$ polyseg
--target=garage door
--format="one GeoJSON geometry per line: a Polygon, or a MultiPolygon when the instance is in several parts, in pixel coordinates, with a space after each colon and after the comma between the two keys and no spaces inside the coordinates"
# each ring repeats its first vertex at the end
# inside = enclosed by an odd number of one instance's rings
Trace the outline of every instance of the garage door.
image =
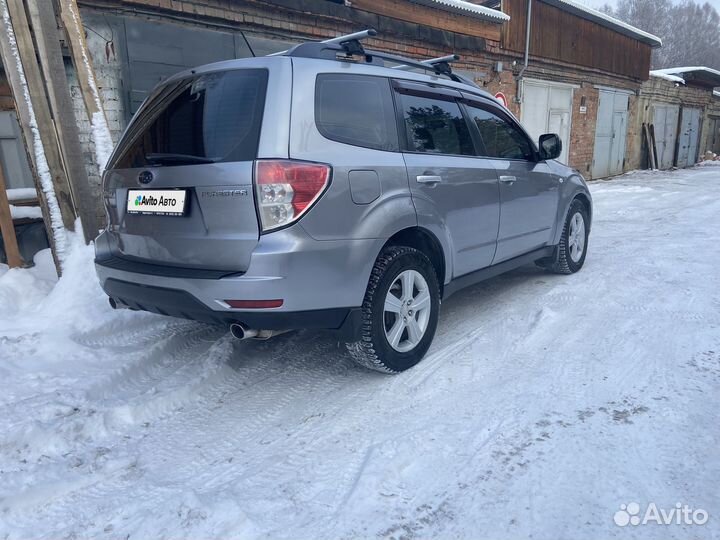
{"type": "Polygon", "coordinates": [[[688,167],[693,165],[697,162],[700,131],[700,124],[701,110],[696,108],[683,108],[681,116],[680,134],[679,138],[677,167],[688,167]]]}
{"type": "Polygon", "coordinates": [[[563,143],[563,149],[559,160],[564,163],[568,163],[573,93],[572,87],[555,85],[541,81],[532,81],[526,80],[523,84],[523,103],[521,113],[521,122],[536,143],[539,139],[540,135],[548,133],[555,133],[559,135],[563,143]]]}
{"type": "Polygon", "coordinates": [[[658,163],[661,169],[667,169],[673,166],[676,146],[679,115],[679,106],[667,106],[655,105],[654,110],[653,121],[658,163]]]}
{"type": "Polygon", "coordinates": [[[629,94],[619,91],[601,89],[599,95],[599,100],[592,172],[593,178],[600,178],[622,174],[624,165],[628,116],[629,94]]]}

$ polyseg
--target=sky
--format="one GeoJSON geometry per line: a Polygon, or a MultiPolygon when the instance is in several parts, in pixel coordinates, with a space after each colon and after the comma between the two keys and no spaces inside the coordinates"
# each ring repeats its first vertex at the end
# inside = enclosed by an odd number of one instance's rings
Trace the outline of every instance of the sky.
{"type": "MultiPolygon", "coordinates": [[[[610,3],[612,5],[616,4],[617,0],[579,0],[583,3],[590,6],[590,7],[597,8],[602,6],[606,3],[610,3]]],[[[695,0],[699,3],[704,3],[704,1],[707,1],[717,9],[720,11],[720,0],[695,0]]]]}

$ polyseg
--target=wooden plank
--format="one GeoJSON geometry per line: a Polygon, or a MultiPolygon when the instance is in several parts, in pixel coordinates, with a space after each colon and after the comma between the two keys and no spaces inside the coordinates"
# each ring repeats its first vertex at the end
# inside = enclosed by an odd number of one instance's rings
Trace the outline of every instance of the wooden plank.
{"type": "MultiPolygon", "coordinates": [[[[91,124],[99,113],[107,131],[108,122],[99,93],[95,76],[92,65],[92,60],[87,45],[78,6],[75,0],[59,0],[61,18],[67,34],[69,47],[71,51],[83,98],[91,124]]],[[[98,163],[101,175],[107,163],[98,163]]],[[[111,136],[108,129],[107,137],[111,136]]]]}
{"type": "MultiPolygon", "coordinates": [[[[55,227],[62,227],[62,222],[58,219],[56,225],[52,218],[38,169],[37,159],[34,150],[35,136],[29,101],[25,96],[25,78],[18,65],[16,53],[10,40],[11,33],[13,34],[10,20],[0,16],[0,54],[5,72],[12,92],[15,108],[27,157],[27,161],[31,171],[33,180],[39,199],[46,231],[57,271],[60,276],[61,269],[56,242],[55,227]]],[[[5,9],[7,0],[0,0],[0,8],[5,9]]]]}
{"type": "Polygon", "coordinates": [[[64,227],[68,230],[74,230],[74,222],[76,217],[72,195],[67,177],[64,168],[49,107],[43,79],[37,61],[36,53],[24,7],[22,0],[6,0],[24,73],[29,95],[32,105],[39,133],[60,211],[64,227]]]}
{"type": "Polygon", "coordinates": [[[57,23],[52,3],[45,0],[26,0],[33,29],[42,71],[46,82],[49,101],[68,179],[71,185],[77,211],[80,216],[86,244],[95,239],[99,231],[98,211],[99,199],[92,192],[84,162],[77,121],[75,117],[61,50],[57,23]]]}
{"type": "Polygon", "coordinates": [[[7,195],[7,191],[4,173],[2,163],[0,163],[0,231],[3,240],[4,250],[6,254],[9,267],[13,268],[24,267],[24,262],[20,253],[15,232],[11,211],[7,195]]]}

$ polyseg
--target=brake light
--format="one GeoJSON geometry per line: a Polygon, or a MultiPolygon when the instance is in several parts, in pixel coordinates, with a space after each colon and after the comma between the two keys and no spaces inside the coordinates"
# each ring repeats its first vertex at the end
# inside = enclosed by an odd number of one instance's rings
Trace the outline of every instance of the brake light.
{"type": "Polygon", "coordinates": [[[292,223],[301,217],[323,193],[329,184],[331,167],[325,164],[287,160],[256,160],[255,165],[255,186],[258,206],[263,233],[292,223]]]}

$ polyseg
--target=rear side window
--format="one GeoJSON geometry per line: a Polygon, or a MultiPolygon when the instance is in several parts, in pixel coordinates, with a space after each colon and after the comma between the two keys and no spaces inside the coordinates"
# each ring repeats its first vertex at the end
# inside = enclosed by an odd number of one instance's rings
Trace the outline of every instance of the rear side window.
{"type": "Polygon", "coordinates": [[[408,151],[415,152],[457,155],[474,155],[475,153],[469,129],[458,104],[454,101],[447,101],[427,97],[405,94],[401,98],[408,143],[408,151]]]}
{"type": "Polygon", "coordinates": [[[159,162],[167,164],[186,164],[202,162],[202,158],[213,162],[248,161],[256,158],[267,86],[268,72],[262,68],[209,73],[169,83],[153,95],[134,120],[120,144],[114,161],[109,168],[121,169],[147,166],[159,162]]]}
{"type": "Polygon", "coordinates": [[[469,105],[467,109],[472,119],[476,124],[485,147],[484,156],[493,158],[527,160],[532,159],[533,151],[528,139],[518,128],[499,116],[487,110],[469,105]]]}
{"type": "Polygon", "coordinates": [[[389,80],[381,77],[344,74],[319,74],[316,81],[315,106],[315,120],[319,132],[328,139],[347,144],[386,151],[399,151],[397,130],[389,80]]]}

